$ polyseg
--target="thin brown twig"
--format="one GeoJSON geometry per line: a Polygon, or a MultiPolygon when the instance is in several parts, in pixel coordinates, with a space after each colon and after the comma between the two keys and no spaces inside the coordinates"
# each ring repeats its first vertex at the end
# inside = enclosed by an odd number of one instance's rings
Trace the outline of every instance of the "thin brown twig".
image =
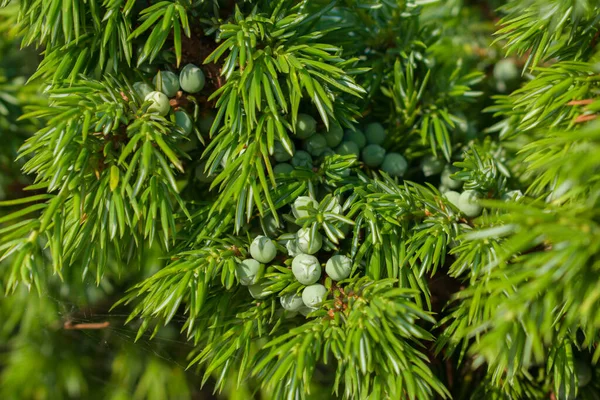
{"type": "Polygon", "coordinates": [[[62,327],[66,330],[95,330],[104,329],[110,326],[110,322],[106,321],[99,323],[79,323],[75,324],[74,325],[72,321],[66,321],[62,327]]]}

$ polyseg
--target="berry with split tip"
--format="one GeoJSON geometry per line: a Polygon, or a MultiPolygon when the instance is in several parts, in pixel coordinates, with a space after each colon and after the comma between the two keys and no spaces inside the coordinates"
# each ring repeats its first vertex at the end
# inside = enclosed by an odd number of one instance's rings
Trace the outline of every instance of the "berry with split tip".
{"type": "Polygon", "coordinates": [[[269,238],[265,236],[259,235],[253,241],[250,246],[250,253],[253,258],[258,261],[262,263],[268,263],[272,261],[275,257],[277,253],[276,247],[273,241],[269,238]]]}
{"type": "Polygon", "coordinates": [[[193,64],[188,64],[183,67],[180,73],[179,79],[179,83],[182,89],[187,92],[192,94],[196,93],[200,91],[204,88],[205,82],[205,76],[203,72],[200,68],[193,64]]]}
{"type": "Polygon", "coordinates": [[[325,138],[322,134],[318,134],[313,135],[305,141],[305,150],[309,152],[312,155],[317,157],[320,156],[327,147],[327,143],[325,138]]]}
{"type": "Polygon", "coordinates": [[[304,285],[310,285],[318,281],[321,275],[321,267],[317,258],[311,255],[305,254],[300,254],[295,256],[292,262],[292,270],[293,274],[298,281],[299,282],[304,285]]]}
{"type": "Polygon", "coordinates": [[[239,280],[241,285],[248,286],[254,284],[256,276],[260,268],[260,263],[254,259],[250,258],[251,259],[246,259],[236,265],[236,274],[239,280]]]}
{"type": "Polygon", "coordinates": [[[365,147],[367,143],[367,140],[365,136],[362,131],[358,130],[349,130],[351,129],[345,131],[344,138],[344,142],[349,142],[347,141],[353,142],[358,146],[359,150],[365,147]]]}
{"type": "Polygon", "coordinates": [[[350,258],[346,256],[342,255],[334,255],[327,261],[326,265],[325,270],[327,274],[331,279],[335,281],[339,281],[345,279],[349,277],[352,270],[352,262],[350,258]]]}
{"type": "Polygon", "coordinates": [[[296,257],[297,255],[302,254],[302,253],[299,248],[298,248],[296,239],[295,238],[291,240],[289,240],[286,244],[286,248],[288,252],[288,255],[292,257],[296,257]]]}
{"type": "Polygon", "coordinates": [[[403,176],[406,171],[408,167],[408,163],[405,158],[401,155],[397,153],[387,153],[381,165],[381,169],[388,174],[393,177],[399,177],[403,176]]]}
{"type": "Polygon", "coordinates": [[[369,144],[382,145],[385,140],[386,134],[384,127],[379,122],[375,122],[367,125],[365,129],[365,135],[366,139],[369,144]]]}
{"type": "Polygon", "coordinates": [[[322,135],[324,136],[328,146],[332,148],[338,146],[342,142],[344,135],[344,131],[342,127],[335,121],[330,124],[329,130],[322,135]]]}
{"type": "Polygon", "coordinates": [[[290,294],[284,295],[280,297],[280,302],[282,306],[285,310],[292,311],[298,311],[305,306],[301,295],[294,293],[290,294]]]}
{"type": "Polygon", "coordinates": [[[267,282],[261,282],[263,283],[258,283],[248,286],[248,288],[249,292],[254,299],[263,299],[267,297],[270,293],[265,290],[266,288],[270,284],[267,282]]]}
{"type": "Polygon", "coordinates": [[[276,141],[274,144],[273,152],[273,156],[276,161],[279,162],[284,162],[290,160],[293,156],[295,151],[295,147],[292,141],[291,144],[291,149],[292,153],[291,155],[288,151],[280,141],[276,141]]]}
{"type": "Polygon", "coordinates": [[[157,91],[149,92],[144,99],[144,101],[150,101],[151,103],[147,110],[150,113],[154,113],[163,116],[167,115],[170,109],[171,109],[168,97],[164,93],[157,91]]]}
{"type": "Polygon", "coordinates": [[[335,150],[337,154],[342,155],[353,155],[357,157],[358,158],[360,151],[359,146],[355,143],[351,141],[345,141],[339,145],[335,150]]]}
{"type": "Polygon", "coordinates": [[[133,83],[133,88],[135,93],[139,96],[140,99],[144,99],[150,92],[154,91],[154,88],[149,84],[145,82],[140,82],[133,83]]]}
{"type": "Polygon", "coordinates": [[[317,209],[318,204],[315,200],[310,197],[306,196],[299,196],[294,202],[292,208],[292,212],[297,219],[304,217],[309,215],[309,211],[303,207],[313,206],[312,207],[317,209]]]}
{"type": "Polygon", "coordinates": [[[459,209],[459,203],[460,193],[453,191],[450,190],[445,192],[443,196],[454,206],[459,209]]]}
{"type": "Polygon", "coordinates": [[[368,166],[372,168],[379,166],[383,161],[385,157],[386,152],[384,148],[377,144],[370,144],[365,147],[362,151],[362,159],[364,163],[368,166]]]}
{"type": "Polygon", "coordinates": [[[301,228],[296,234],[296,240],[298,249],[302,252],[306,254],[313,254],[317,252],[321,249],[322,245],[322,236],[318,231],[311,241],[311,228],[301,228]]]}
{"type": "Polygon", "coordinates": [[[156,89],[157,90],[165,94],[166,96],[171,97],[175,96],[180,88],[179,77],[175,73],[168,71],[161,71],[153,78],[153,83],[156,89]]]}
{"type": "Polygon", "coordinates": [[[316,121],[311,115],[299,113],[297,117],[296,128],[296,136],[301,139],[306,139],[313,135],[316,131],[316,121]]]}
{"type": "Polygon", "coordinates": [[[321,305],[327,296],[327,290],[325,286],[321,284],[313,284],[305,288],[302,293],[302,300],[306,306],[311,308],[315,308],[321,305]]]}
{"type": "Polygon", "coordinates": [[[460,196],[458,202],[458,207],[462,213],[469,217],[476,217],[480,215],[482,211],[482,207],[478,201],[481,196],[479,193],[473,190],[465,190],[460,196]]]}
{"type": "Polygon", "coordinates": [[[446,166],[442,172],[441,177],[441,184],[446,187],[450,189],[459,189],[461,188],[463,183],[462,181],[453,179],[451,176],[454,172],[453,168],[446,166]]]}
{"type": "Polygon", "coordinates": [[[312,168],[313,164],[312,163],[312,156],[307,152],[302,150],[298,150],[294,155],[292,158],[291,163],[294,167],[299,168],[308,168],[308,169],[312,168]]]}
{"type": "Polygon", "coordinates": [[[192,131],[193,127],[193,123],[190,117],[185,111],[179,110],[175,112],[175,120],[177,125],[184,131],[186,135],[189,135],[192,131]]]}
{"type": "Polygon", "coordinates": [[[438,174],[443,170],[445,164],[442,160],[438,159],[431,155],[427,155],[421,162],[421,169],[424,175],[427,177],[438,174]]]}
{"type": "Polygon", "coordinates": [[[276,174],[281,174],[286,175],[290,173],[294,170],[294,168],[291,164],[285,163],[279,163],[273,168],[273,172],[276,174]]]}

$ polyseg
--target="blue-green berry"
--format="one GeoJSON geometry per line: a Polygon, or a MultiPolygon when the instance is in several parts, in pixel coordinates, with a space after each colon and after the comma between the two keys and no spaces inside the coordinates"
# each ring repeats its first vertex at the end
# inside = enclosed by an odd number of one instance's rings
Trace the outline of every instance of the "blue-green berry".
{"type": "Polygon", "coordinates": [[[269,285],[268,281],[264,282],[258,283],[248,286],[248,288],[249,292],[254,299],[263,299],[267,297],[267,296],[271,293],[266,291],[266,289],[269,285]]]}
{"type": "Polygon", "coordinates": [[[463,183],[462,181],[453,179],[451,176],[454,172],[454,169],[448,166],[446,166],[442,172],[441,177],[441,184],[446,187],[450,189],[459,189],[461,188],[463,183]]]}
{"type": "Polygon", "coordinates": [[[258,274],[260,267],[260,263],[254,259],[246,259],[236,265],[236,274],[239,280],[242,285],[247,286],[254,284],[257,273],[258,274]]]}
{"type": "Polygon", "coordinates": [[[360,152],[360,150],[358,146],[355,142],[351,141],[343,141],[335,150],[337,154],[345,156],[346,155],[353,155],[357,157],[358,159],[360,152]]]}
{"type": "Polygon", "coordinates": [[[315,200],[310,197],[306,196],[299,196],[294,202],[292,208],[292,212],[297,219],[304,217],[309,215],[309,211],[304,208],[310,208],[310,206],[317,209],[318,204],[315,200]]]}
{"type": "Polygon", "coordinates": [[[165,94],[166,96],[171,97],[175,96],[180,88],[179,77],[175,73],[168,71],[159,71],[157,75],[153,78],[153,83],[156,89],[157,90],[165,94]]]}
{"type": "Polygon", "coordinates": [[[523,197],[523,193],[519,190],[512,190],[502,195],[501,199],[504,201],[517,201],[523,197]]]}
{"type": "Polygon", "coordinates": [[[321,158],[329,157],[335,155],[336,153],[334,150],[328,147],[326,147],[321,154],[321,158]]]}
{"type": "Polygon", "coordinates": [[[502,82],[510,82],[519,79],[520,72],[514,61],[511,59],[504,59],[497,62],[494,66],[493,74],[495,79],[502,82]]]}
{"type": "Polygon", "coordinates": [[[278,163],[273,167],[273,171],[276,175],[277,174],[287,175],[294,171],[294,167],[290,164],[286,163],[278,163]]]}
{"type": "Polygon", "coordinates": [[[306,139],[313,135],[316,131],[316,120],[311,116],[307,114],[301,114],[303,113],[297,115],[296,130],[296,136],[301,139],[306,139]]]}
{"type": "Polygon", "coordinates": [[[307,152],[302,150],[298,150],[294,155],[292,158],[291,163],[294,167],[299,168],[306,168],[311,169],[313,165],[312,162],[312,156],[307,152]]]}
{"type": "Polygon", "coordinates": [[[302,295],[302,299],[304,303],[307,307],[315,308],[321,305],[327,296],[327,290],[325,286],[321,284],[313,284],[303,289],[302,295]]]}
{"type": "Polygon", "coordinates": [[[444,167],[445,163],[441,160],[431,155],[427,155],[429,156],[424,157],[421,163],[421,169],[424,175],[427,177],[441,173],[444,167]]]}
{"type": "Polygon", "coordinates": [[[135,92],[139,97],[139,98],[143,100],[150,92],[154,91],[154,88],[149,84],[145,82],[137,82],[133,84],[134,93],[135,92]]]}
{"type": "Polygon", "coordinates": [[[261,224],[266,235],[270,237],[277,237],[280,231],[283,227],[280,220],[277,222],[273,214],[269,214],[261,219],[261,224]]]}
{"type": "Polygon", "coordinates": [[[465,190],[460,196],[458,202],[458,207],[462,213],[469,217],[475,217],[480,215],[482,211],[482,207],[478,201],[481,196],[479,193],[473,190],[465,190]]]}
{"type": "Polygon", "coordinates": [[[313,135],[305,141],[305,150],[311,154],[311,155],[316,157],[320,156],[327,147],[327,143],[325,138],[322,134],[318,134],[318,133],[313,135]]]}
{"type": "Polygon", "coordinates": [[[347,129],[344,135],[344,142],[349,142],[347,141],[353,142],[358,146],[359,150],[365,147],[367,143],[367,140],[363,132],[357,129],[353,130],[347,129]]]}
{"type": "Polygon", "coordinates": [[[330,124],[329,130],[323,134],[329,147],[333,148],[337,146],[342,142],[344,135],[344,131],[342,127],[335,121],[330,124]]]}
{"type": "Polygon", "coordinates": [[[280,302],[282,306],[285,310],[292,311],[299,311],[303,306],[304,308],[304,303],[301,295],[295,293],[291,293],[280,297],[280,302]]]}
{"type": "Polygon", "coordinates": [[[147,94],[144,101],[150,101],[151,103],[147,110],[150,113],[154,113],[163,116],[167,115],[170,109],[171,109],[169,100],[167,96],[163,93],[158,91],[154,91],[147,94]]]}
{"type": "Polygon", "coordinates": [[[288,252],[288,255],[292,257],[296,257],[297,255],[302,254],[302,253],[298,247],[297,244],[296,238],[295,238],[291,240],[288,240],[286,244],[286,248],[288,252]]]}
{"type": "Polygon", "coordinates": [[[377,144],[368,144],[362,151],[362,159],[364,163],[368,166],[372,168],[377,167],[382,163],[385,157],[386,152],[384,148],[377,144]]]}
{"type": "Polygon", "coordinates": [[[327,274],[331,279],[335,281],[339,281],[345,279],[349,277],[352,270],[352,262],[350,258],[343,255],[334,255],[327,261],[326,265],[325,270],[327,274]]]}
{"type": "Polygon", "coordinates": [[[444,193],[444,197],[454,206],[459,209],[459,203],[460,193],[453,191],[449,190],[444,193]]]}
{"type": "Polygon", "coordinates": [[[302,315],[306,317],[309,314],[314,311],[318,309],[316,308],[309,307],[305,306],[302,306],[304,307],[300,308],[298,312],[302,315]]]}
{"type": "Polygon", "coordinates": [[[403,176],[406,171],[408,167],[408,163],[405,158],[401,155],[397,153],[387,153],[385,157],[381,166],[381,169],[388,174],[393,177],[399,177],[403,176]]]}
{"type": "Polygon", "coordinates": [[[260,235],[255,238],[251,244],[250,249],[250,253],[253,258],[258,261],[262,263],[268,263],[272,261],[275,257],[277,253],[276,247],[274,243],[270,238],[260,235]]]}
{"type": "Polygon", "coordinates": [[[292,262],[292,270],[293,274],[298,281],[299,282],[304,285],[310,285],[318,281],[321,275],[321,267],[317,258],[311,255],[305,254],[300,254],[295,256],[292,262]]]}
{"type": "Polygon", "coordinates": [[[296,234],[296,239],[297,245],[299,250],[306,254],[313,254],[317,252],[321,249],[322,245],[322,235],[317,231],[315,235],[311,240],[311,228],[301,228],[296,234]]]}
{"type": "Polygon", "coordinates": [[[180,73],[179,80],[180,85],[183,90],[189,93],[195,93],[199,92],[204,88],[205,82],[205,76],[203,72],[200,68],[193,64],[188,64],[183,67],[180,73]]]}
{"type": "Polygon", "coordinates": [[[278,141],[277,140],[274,144],[273,152],[273,156],[276,161],[279,162],[284,162],[290,160],[293,156],[295,151],[295,147],[292,141],[291,144],[291,155],[285,147],[282,142],[278,141]]]}
{"type": "Polygon", "coordinates": [[[367,125],[365,129],[365,135],[366,139],[369,144],[382,145],[385,140],[386,134],[384,127],[379,122],[375,122],[367,125]]]}
{"type": "Polygon", "coordinates": [[[184,131],[186,135],[189,135],[192,131],[193,127],[193,123],[190,117],[185,111],[179,110],[175,112],[175,120],[177,125],[184,131]]]}

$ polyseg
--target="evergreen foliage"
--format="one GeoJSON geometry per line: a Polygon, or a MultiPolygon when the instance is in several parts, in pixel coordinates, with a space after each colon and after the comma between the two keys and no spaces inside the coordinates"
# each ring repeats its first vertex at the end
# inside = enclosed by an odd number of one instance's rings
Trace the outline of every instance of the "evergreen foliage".
{"type": "Polygon", "coordinates": [[[224,398],[322,399],[596,399],[600,397],[600,214],[600,4],[593,0],[171,0],[0,0],[0,261],[0,320],[0,397],[7,399],[109,398],[114,399],[206,399],[211,391],[224,398]]]}

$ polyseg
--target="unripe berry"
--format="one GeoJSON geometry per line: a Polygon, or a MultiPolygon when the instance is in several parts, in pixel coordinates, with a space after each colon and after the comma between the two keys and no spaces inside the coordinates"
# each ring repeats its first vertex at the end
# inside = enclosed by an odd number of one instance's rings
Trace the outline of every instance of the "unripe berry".
{"type": "Polygon", "coordinates": [[[293,156],[295,151],[295,147],[292,141],[291,144],[291,148],[292,154],[289,153],[280,141],[276,141],[274,144],[273,152],[273,156],[276,161],[279,162],[284,162],[290,160],[293,156]]]}
{"type": "Polygon", "coordinates": [[[367,142],[366,138],[362,131],[358,130],[346,130],[345,134],[344,135],[344,142],[349,142],[347,141],[353,142],[358,146],[359,150],[365,147],[367,142]]]}
{"type": "Polygon", "coordinates": [[[458,207],[462,213],[463,213],[468,217],[475,217],[481,214],[482,210],[482,205],[478,204],[478,200],[481,196],[478,192],[471,190],[465,190],[460,196],[458,202],[458,207]]]}
{"type": "Polygon", "coordinates": [[[315,235],[314,239],[311,240],[311,228],[302,228],[296,234],[297,240],[296,238],[298,249],[306,254],[313,254],[317,252],[321,249],[322,245],[322,236],[318,231],[315,235]]]}
{"type": "Polygon", "coordinates": [[[317,258],[311,255],[305,254],[300,254],[293,258],[292,265],[292,270],[293,274],[298,281],[299,282],[304,285],[310,285],[318,281],[321,275],[321,267],[317,258]]]}
{"type": "Polygon", "coordinates": [[[461,188],[463,183],[462,181],[451,178],[451,175],[454,173],[452,168],[448,166],[443,170],[443,171],[441,175],[441,184],[446,187],[450,189],[457,189],[461,188]]]}
{"type": "Polygon", "coordinates": [[[307,152],[302,150],[298,150],[294,155],[292,158],[291,163],[294,167],[299,168],[308,168],[308,169],[312,168],[312,159],[311,155],[307,152]]]}
{"type": "Polygon", "coordinates": [[[193,127],[193,123],[191,119],[185,111],[179,110],[175,112],[175,120],[177,125],[184,131],[186,135],[189,135],[192,131],[193,127]]]}
{"type": "Polygon", "coordinates": [[[200,116],[198,123],[198,127],[201,134],[206,135],[210,134],[210,130],[215,119],[215,118],[214,114],[210,113],[200,116]]]}
{"type": "Polygon", "coordinates": [[[352,269],[352,262],[350,258],[343,255],[334,255],[327,261],[326,265],[325,270],[327,274],[331,279],[335,281],[339,281],[345,279],[349,277],[352,269]]]}
{"type": "Polygon", "coordinates": [[[263,283],[258,283],[248,286],[248,288],[249,292],[254,299],[263,299],[267,297],[270,293],[265,291],[266,287],[270,284],[267,282],[261,282],[263,283]]]}
{"type": "Polygon", "coordinates": [[[161,71],[153,78],[153,83],[156,89],[157,90],[163,93],[168,97],[172,97],[176,95],[178,90],[180,89],[179,78],[175,73],[168,71],[161,71]]]}
{"type": "Polygon", "coordinates": [[[241,285],[248,286],[254,284],[256,276],[260,268],[260,263],[254,259],[246,259],[237,264],[235,269],[236,273],[241,285]]]}
{"type": "Polygon", "coordinates": [[[306,196],[299,196],[295,201],[292,207],[292,212],[297,219],[310,215],[309,214],[308,210],[300,208],[308,207],[312,205],[312,207],[317,208],[319,204],[315,200],[310,197],[306,196]]]}
{"type": "Polygon", "coordinates": [[[329,130],[322,135],[326,138],[327,146],[332,148],[338,146],[342,142],[344,134],[343,128],[337,122],[333,121],[330,125],[329,130]]]}
{"type": "Polygon", "coordinates": [[[299,313],[304,316],[306,317],[308,314],[316,310],[318,308],[306,307],[308,306],[303,306],[303,307],[299,309],[299,313]]]}
{"type": "Polygon", "coordinates": [[[513,60],[509,59],[504,59],[497,62],[494,66],[493,74],[495,79],[504,82],[508,82],[513,81],[519,79],[520,73],[518,68],[513,60]]]}
{"type": "Polygon", "coordinates": [[[312,155],[316,157],[320,156],[327,147],[327,143],[325,137],[321,134],[316,134],[308,138],[305,142],[305,149],[312,155]]]}
{"type": "Polygon", "coordinates": [[[335,150],[337,154],[342,155],[353,155],[357,157],[358,159],[360,151],[360,150],[357,144],[351,141],[345,141],[339,145],[335,150]]]}
{"type": "Polygon", "coordinates": [[[500,198],[504,201],[517,201],[521,198],[523,197],[523,193],[519,190],[514,190],[512,191],[507,192],[500,198]]]}
{"type": "Polygon", "coordinates": [[[303,290],[302,295],[302,299],[304,303],[307,307],[315,308],[321,305],[327,296],[327,290],[325,286],[321,284],[314,284],[309,286],[308,286],[303,290]]]}
{"type": "Polygon", "coordinates": [[[288,294],[280,297],[280,302],[282,306],[285,310],[292,311],[299,311],[303,306],[304,308],[304,303],[301,295],[294,293],[288,294]]]}
{"type": "Polygon", "coordinates": [[[433,156],[429,155],[424,158],[421,162],[421,169],[424,175],[427,177],[438,174],[443,170],[444,166],[444,162],[438,159],[433,156]]]}
{"type": "Polygon", "coordinates": [[[307,114],[301,114],[303,113],[297,115],[296,132],[296,136],[301,139],[306,139],[313,135],[316,131],[316,120],[311,116],[307,114]]]}
{"type": "Polygon", "coordinates": [[[204,88],[205,82],[205,76],[203,72],[200,68],[193,64],[188,64],[183,67],[180,73],[179,80],[180,85],[183,90],[189,93],[196,93],[200,91],[204,88]]]}
{"type": "Polygon", "coordinates": [[[260,235],[253,240],[250,246],[250,253],[253,258],[258,261],[262,263],[268,263],[272,261],[275,257],[277,253],[276,247],[273,241],[267,237],[260,235]]]}
{"type": "Polygon", "coordinates": [[[280,219],[279,224],[278,224],[273,215],[274,214],[269,214],[266,216],[261,220],[263,229],[264,229],[266,235],[270,237],[277,237],[281,228],[282,228],[281,221],[280,219]]]}
{"type": "Polygon", "coordinates": [[[335,151],[328,147],[326,147],[321,154],[321,158],[323,158],[335,155],[336,153],[335,151]]]}
{"type": "Polygon", "coordinates": [[[381,169],[388,174],[393,177],[402,177],[408,168],[408,164],[405,158],[401,155],[397,153],[387,153],[385,157],[381,166],[381,169]]]}
{"type": "Polygon", "coordinates": [[[161,92],[155,91],[148,93],[144,99],[144,101],[150,101],[151,103],[147,110],[150,113],[154,113],[163,116],[167,115],[171,107],[170,106],[169,100],[167,96],[161,92]]]}
{"type": "Polygon", "coordinates": [[[374,122],[367,125],[365,129],[365,135],[366,139],[369,144],[382,145],[385,140],[386,134],[384,127],[378,122],[374,122]]]}
{"type": "Polygon", "coordinates": [[[375,144],[370,144],[365,147],[362,151],[362,159],[364,163],[368,166],[373,168],[379,166],[383,161],[385,157],[386,152],[384,148],[379,145],[375,144]]]}
{"type": "Polygon", "coordinates": [[[459,203],[460,193],[459,193],[455,191],[445,191],[444,196],[451,204],[457,208],[459,208],[459,203]]]}
{"type": "Polygon", "coordinates": [[[150,92],[154,91],[154,88],[149,84],[145,82],[137,82],[133,84],[133,86],[134,92],[138,95],[140,99],[144,99],[150,92]]]}
{"type": "Polygon", "coordinates": [[[291,164],[285,163],[280,163],[274,166],[272,171],[276,174],[281,174],[286,175],[290,173],[294,170],[294,168],[291,164]]]}
{"type": "Polygon", "coordinates": [[[297,242],[295,238],[293,240],[289,240],[286,244],[286,248],[288,252],[288,255],[292,257],[296,257],[297,255],[302,254],[297,245],[297,242]]]}

